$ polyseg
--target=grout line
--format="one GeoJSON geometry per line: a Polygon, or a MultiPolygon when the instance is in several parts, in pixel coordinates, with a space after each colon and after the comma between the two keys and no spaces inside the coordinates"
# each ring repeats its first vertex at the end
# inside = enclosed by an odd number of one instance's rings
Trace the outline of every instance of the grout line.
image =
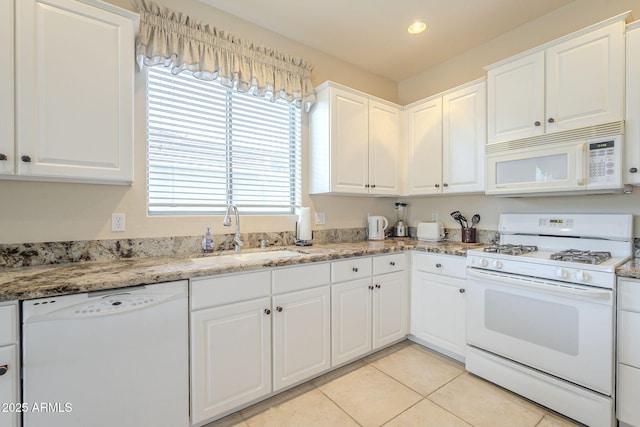
{"type": "Polygon", "coordinates": [[[323,395],[330,401],[350,418],[359,426],[363,427],[356,419],[343,408],[329,396],[325,393],[318,387],[314,385],[315,389],[317,390],[323,395]]]}

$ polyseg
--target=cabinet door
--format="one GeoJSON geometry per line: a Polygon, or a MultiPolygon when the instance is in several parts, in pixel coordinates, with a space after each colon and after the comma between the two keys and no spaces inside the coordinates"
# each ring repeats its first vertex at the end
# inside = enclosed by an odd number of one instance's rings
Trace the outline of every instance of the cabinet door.
{"type": "Polygon", "coordinates": [[[17,155],[28,160],[17,162],[17,173],[24,176],[50,177],[62,180],[129,183],[133,178],[133,83],[134,61],[134,24],[131,13],[105,4],[104,10],[75,0],[54,0],[43,2],[36,0],[21,0],[16,2],[16,37],[17,139],[17,155]]]}
{"type": "Polygon", "coordinates": [[[191,315],[191,423],[195,424],[220,414],[265,395],[271,392],[271,314],[271,302],[268,297],[194,312],[191,315]]]}
{"type": "Polygon", "coordinates": [[[330,340],[330,285],[317,288],[285,294],[273,297],[273,389],[276,391],[301,381],[326,370],[331,367],[330,340]]]}
{"type": "Polygon", "coordinates": [[[440,350],[448,351],[454,356],[464,359],[466,334],[465,333],[465,281],[458,279],[418,272],[412,280],[411,332],[415,336],[440,350]]]}
{"type": "Polygon", "coordinates": [[[411,107],[407,112],[407,169],[408,173],[407,190],[408,195],[422,195],[441,194],[442,176],[442,98],[439,97],[411,107]]]}
{"type": "Polygon", "coordinates": [[[400,339],[406,336],[408,329],[408,284],[407,277],[405,272],[397,272],[374,277],[373,310],[373,349],[384,346],[400,339]]]}
{"type": "Polygon", "coordinates": [[[590,125],[623,120],[624,86],[624,22],[619,22],[546,49],[546,131],[551,132],[577,128],[590,125]]]}
{"type": "Polygon", "coordinates": [[[640,74],[640,26],[636,25],[634,29],[627,31],[626,36],[626,106],[625,129],[625,169],[624,182],[627,184],[640,184],[640,74]]]}
{"type": "Polygon", "coordinates": [[[489,143],[517,139],[537,135],[544,133],[544,123],[545,119],[544,110],[544,52],[540,51],[489,70],[487,76],[487,130],[489,143]]]}
{"type": "Polygon", "coordinates": [[[373,287],[369,278],[342,283],[331,286],[332,346],[332,366],[336,366],[357,358],[371,350],[372,306],[371,299],[373,287]]]}
{"type": "Polygon", "coordinates": [[[616,401],[617,407],[617,417],[620,421],[625,423],[630,426],[640,426],[640,408],[637,403],[640,402],[640,369],[622,364],[618,364],[618,379],[617,386],[618,388],[616,401]]]}
{"type": "MultiPolygon", "coordinates": [[[[7,370],[4,374],[0,375],[0,404],[14,404],[18,405],[21,401],[18,390],[19,372],[17,354],[17,350],[15,345],[0,347],[0,367],[6,366],[7,370]]],[[[19,424],[19,412],[11,410],[13,408],[0,408],[0,425],[8,427],[17,427],[19,424]]]]}
{"type": "Polygon", "coordinates": [[[13,0],[0,0],[0,61],[3,65],[2,79],[0,77],[0,117],[3,117],[0,121],[0,174],[13,174],[14,170],[14,162],[15,158],[14,153],[14,94],[14,51],[13,0]]]}
{"type": "Polygon", "coordinates": [[[331,88],[331,98],[330,102],[331,116],[331,158],[332,192],[340,193],[367,194],[369,190],[366,186],[368,182],[368,98],[335,88],[331,88]]]}
{"type": "Polygon", "coordinates": [[[400,110],[396,107],[373,101],[369,101],[369,177],[368,182],[371,194],[398,195],[400,190],[399,185],[399,175],[398,170],[400,147],[400,110]]]}
{"type": "Polygon", "coordinates": [[[483,192],[485,188],[485,175],[484,171],[486,136],[486,84],[482,82],[447,95],[443,96],[443,193],[458,193],[483,192]]]}

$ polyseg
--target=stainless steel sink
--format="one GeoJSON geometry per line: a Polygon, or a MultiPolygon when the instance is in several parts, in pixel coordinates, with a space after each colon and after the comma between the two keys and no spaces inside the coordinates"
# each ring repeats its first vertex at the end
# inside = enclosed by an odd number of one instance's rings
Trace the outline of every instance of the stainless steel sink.
{"type": "Polygon", "coordinates": [[[195,258],[191,258],[191,261],[198,265],[211,266],[230,264],[236,264],[248,262],[269,261],[273,261],[299,257],[305,254],[300,252],[289,250],[276,250],[272,251],[236,253],[226,255],[208,256],[195,258]]]}

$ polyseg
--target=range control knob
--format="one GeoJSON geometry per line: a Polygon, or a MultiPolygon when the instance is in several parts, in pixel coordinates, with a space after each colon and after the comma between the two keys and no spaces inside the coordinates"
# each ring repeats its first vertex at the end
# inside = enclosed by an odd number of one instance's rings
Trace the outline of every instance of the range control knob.
{"type": "Polygon", "coordinates": [[[584,282],[589,281],[591,277],[590,276],[588,273],[578,270],[575,274],[575,278],[577,281],[584,282]]]}
{"type": "Polygon", "coordinates": [[[483,267],[487,267],[489,265],[489,261],[488,260],[484,258],[480,258],[479,260],[479,264],[483,267]]]}
{"type": "Polygon", "coordinates": [[[562,268],[558,268],[555,272],[555,276],[559,278],[563,279],[567,278],[569,274],[566,270],[562,268]]]}
{"type": "Polygon", "coordinates": [[[497,269],[501,269],[503,266],[502,262],[498,260],[493,260],[491,264],[493,268],[497,269]]]}

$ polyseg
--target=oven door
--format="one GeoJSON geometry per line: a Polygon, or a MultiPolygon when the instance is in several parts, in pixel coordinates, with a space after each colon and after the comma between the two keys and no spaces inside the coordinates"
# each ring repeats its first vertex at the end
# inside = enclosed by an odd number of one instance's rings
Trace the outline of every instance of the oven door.
{"type": "Polygon", "coordinates": [[[467,340],[468,344],[610,396],[613,385],[613,291],[521,276],[491,272],[469,268],[467,276],[467,340]]]}

